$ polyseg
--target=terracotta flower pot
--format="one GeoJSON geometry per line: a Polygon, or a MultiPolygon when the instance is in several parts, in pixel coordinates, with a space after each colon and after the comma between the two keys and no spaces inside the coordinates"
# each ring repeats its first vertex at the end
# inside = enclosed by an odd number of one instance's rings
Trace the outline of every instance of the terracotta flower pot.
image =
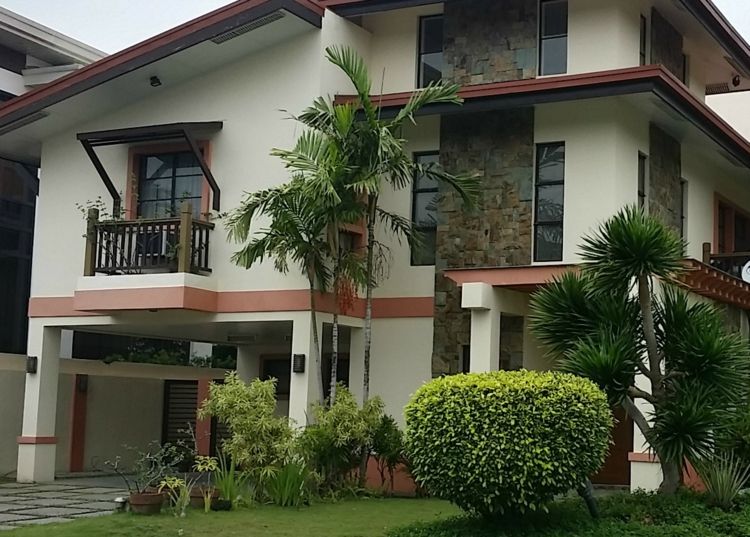
{"type": "Polygon", "coordinates": [[[145,492],[143,493],[132,493],[129,497],[129,502],[130,508],[133,513],[147,515],[160,514],[164,499],[164,495],[160,493],[145,492]]]}
{"type": "MultiPolygon", "coordinates": [[[[190,496],[190,507],[198,509],[204,509],[204,493],[208,490],[202,486],[198,486],[191,489],[190,496]]],[[[215,488],[211,487],[211,494],[212,502],[216,500],[219,496],[218,492],[215,488]]]]}

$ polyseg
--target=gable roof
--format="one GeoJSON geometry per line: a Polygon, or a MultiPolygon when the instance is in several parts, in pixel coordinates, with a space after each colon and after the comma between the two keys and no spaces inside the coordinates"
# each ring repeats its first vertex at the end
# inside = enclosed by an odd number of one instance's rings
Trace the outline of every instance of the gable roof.
{"type": "Polygon", "coordinates": [[[37,89],[11,100],[0,106],[0,132],[15,122],[39,113],[45,108],[86,91],[106,82],[241,26],[251,23],[279,10],[285,10],[317,26],[321,27],[324,8],[315,0],[238,0],[232,3],[102,59],[37,89]]]}

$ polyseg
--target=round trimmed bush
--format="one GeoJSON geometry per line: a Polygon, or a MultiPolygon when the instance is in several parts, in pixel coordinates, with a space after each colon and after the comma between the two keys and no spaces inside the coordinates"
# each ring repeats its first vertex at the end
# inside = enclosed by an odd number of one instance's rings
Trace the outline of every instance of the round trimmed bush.
{"type": "Polygon", "coordinates": [[[607,454],[613,420],[605,394],[590,380],[563,373],[518,371],[461,375],[439,378],[421,387],[406,407],[407,449],[411,470],[416,481],[434,496],[450,501],[464,510],[487,517],[508,513],[521,513],[540,509],[556,495],[578,488],[588,477],[600,469],[607,454]]]}

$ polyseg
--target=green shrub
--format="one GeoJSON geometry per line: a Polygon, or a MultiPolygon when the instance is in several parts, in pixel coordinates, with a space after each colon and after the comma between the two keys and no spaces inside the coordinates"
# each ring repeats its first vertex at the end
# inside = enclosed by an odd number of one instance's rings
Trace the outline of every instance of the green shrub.
{"type": "Polygon", "coordinates": [[[637,493],[632,495],[624,493],[600,498],[601,516],[600,521],[593,521],[588,515],[585,507],[579,499],[570,499],[552,503],[548,513],[529,513],[522,517],[508,517],[501,520],[485,520],[468,516],[412,525],[395,529],[386,534],[390,537],[606,537],[750,537],[750,506],[741,507],[731,512],[708,508],[705,495],[681,491],[674,495],[637,493]]]}
{"type": "Polygon", "coordinates": [[[430,494],[450,501],[468,512],[488,517],[510,512],[526,512],[542,509],[556,495],[580,487],[584,480],[600,468],[607,454],[610,430],[613,422],[605,394],[589,380],[561,373],[520,371],[462,375],[437,379],[419,389],[406,408],[407,434],[407,451],[414,477],[430,494]]]}
{"type": "Polygon", "coordinates": [[[276,505],[283,507],[299,507],[309,500],[309,496],[311,476],[309,471],[303,463],[297,462],[290,462],[280,469],[276,473],[269,481],[268,490],[270,500],[276,505]]]}
{"type": "Polygon", "coordinates": [[[386,475],[390,478],[391,492],[393,489],[395,471],[399,464],[404,463],[404,445],[403,434],[395,420],[392,416],[384,415],[381,420],[375,431],[373,442],[373,455],[377,463],[378,469],[381,479],[382,486],[385,487],[386,483],[386,475]]]}
{"type": "Polygon", "coordinates": [[[300,436],[298,443],[299,450],[312,469],[319,474],[322,488],[327,492],[334,492],[339,489],[350,485],[354,478],[363,456],[369,453],[372,448],[376,430],[382,421],[384,404],[380,398],[371,398],[361,409],[352,393],[343,386],[339,386],[336,401],[332,407],[317,405],[313,410],[315,417],[315,424],[307,427],[300,436]]]}
{"type": "Polygon", "coordinates": [[[714,454],[711,458],[696,463],[696,468],[705,486],[708,499],[711,505],[727,510],[733,508],[741,491],[745,486],[750,476],[750,468],[739,458],[732,453],[728,454],[714,454]]]}
{"type": "Polygon", "coordinates": [[[275,379],[263,381],[256,379],[246,385],[234,372],[228,374],[223,384],[211,383],[209,398],[205,401],[199,412],[200,419],[215,417],[229,428],[231,437],[222,444],[222,451],[231,457],[232,462],[249,474],[253,479],[257,479],[269,469],[283,466],[290,458],[293,445],[294,434],[287,417],[276,417],[275,379]]]}

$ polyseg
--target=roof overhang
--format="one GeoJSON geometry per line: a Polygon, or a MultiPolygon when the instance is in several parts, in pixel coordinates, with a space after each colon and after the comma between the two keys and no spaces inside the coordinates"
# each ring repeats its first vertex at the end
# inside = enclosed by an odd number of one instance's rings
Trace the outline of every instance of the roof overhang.
{"type": "Polygon", "coordinates": [[[321,27],[324,10],[315,0],[239,0],[78,70],[0,105],[0,156],[38,164],[40,149],[40,140],[65,128],[97,117],[110,111],[115,101],[121,106],[145,97],[153,90],[148,83],[150,75],[159,75],[166,87],[184,82],[192,76],[205,72],[310,29],[321,27]]]}
{"type": "Polygon", "coordinates": [[[212,191],[213,210],[220,211],[220,189],[197,143],[198,137],[210,135],[222,129],[224,123],[218,122],[200,122],[167,124],[135,127],[83,133],[79,133],[77,137],[113,199],[114,205],[113,214],[119,214],[121,206],[121,197],[95,150],[96,147],[149,142],[160,142],[174,140],[180,140],[184,141],[197,160],[206,179],[212,191]]]}
{"type": "Polygon", "coordinates": [[[407,8],[433,4],[442,4],[444,0],[321,0],[321,4],[335,12],[340,16],[349,17],[353,17],[376,12],[407,8]]]}
{"type": "MultiPolygon", "coordinates": [[[[438,115],[479,112],[577,100],[643,94],[653,94],[670,109],[698,128],[744,166],[750,168],[750,143],[736,131],[674,76],[661,66],[645,66],[601,72],[540,78],[516,81],[473,85],[462,88],[458,94],[464,99],[463,105],[441,104],[426,106],[419,111],[419,115],[438,115]]],[[[379,104],[385,117],[395,115],[398,109],[407,103],[411,96],[410,92],[374,96],[374,100],[379,104]]],[[[356,101],[356,96],[337,96],[337,103],[356,101]]]]}
{"type": "Polygon", "coordinates": [[[746,310],[750,310],[750,284],[742,280],[708,265],[690,258],[686,263],[688,268],[687,272],[680,278],[685,287],[697,294],[719,302],[731,305],[746,310]]]}

